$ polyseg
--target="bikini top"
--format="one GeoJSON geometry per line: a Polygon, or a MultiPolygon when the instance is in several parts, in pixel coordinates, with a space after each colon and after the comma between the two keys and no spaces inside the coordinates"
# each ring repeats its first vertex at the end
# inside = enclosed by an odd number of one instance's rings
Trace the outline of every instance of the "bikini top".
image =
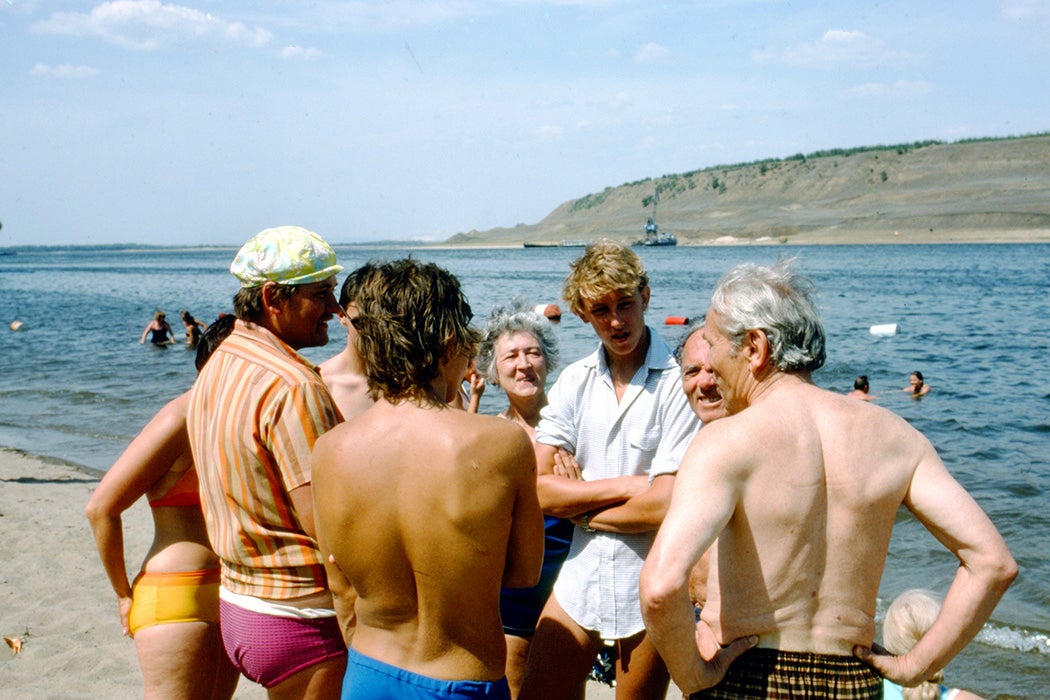
{"type": "Polygon", "coordinates": [[[199,486],[195,468],[189,467],[163,496],[149,500],[150,508],[165,507],[179,507],[200,506],[199,486]]]}

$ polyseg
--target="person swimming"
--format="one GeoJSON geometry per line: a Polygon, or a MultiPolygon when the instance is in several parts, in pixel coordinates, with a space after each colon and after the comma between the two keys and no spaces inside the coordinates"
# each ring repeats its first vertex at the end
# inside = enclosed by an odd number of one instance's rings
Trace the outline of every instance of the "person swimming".
{"type": "Polygon", "coordinates": [[[158,310],[151,321],[145,328],[140,338],[140,344],[144,344],[147,335],[150,335],[150,342],[156,346],[163,346],[175,343],[174,336],[171,326],[166,320],[166,314],[162,311],[158,310]]]}

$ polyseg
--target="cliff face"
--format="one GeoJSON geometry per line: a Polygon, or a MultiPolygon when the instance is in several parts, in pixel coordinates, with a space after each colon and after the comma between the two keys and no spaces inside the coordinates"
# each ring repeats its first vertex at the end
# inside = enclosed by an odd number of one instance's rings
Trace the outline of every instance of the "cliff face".
{"type": "Polygon", "coordinates": [[[717,167],[626,184],[563,203],[539,223],[457,235],[447,242],[463,245],[588,240],[603,236],[627,242],[641,239],[646,218],[652,215],[652,195],[658,189],[657,222],[662,230],[675,232],[680,245],[716,242],[835,242],[993,240],[1050,240],[1050,134],[1030,137],[949,144],[860,149],[733,166],[717,167]]]}

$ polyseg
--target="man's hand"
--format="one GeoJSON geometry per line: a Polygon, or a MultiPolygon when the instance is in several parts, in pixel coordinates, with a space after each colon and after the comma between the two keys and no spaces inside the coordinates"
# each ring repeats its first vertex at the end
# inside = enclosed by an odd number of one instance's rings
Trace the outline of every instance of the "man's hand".
{"type": "Polygon", "coordinates": [[[746,651],[755,646],[759,639],[757,635],[738,639],[723,647],[718,644],[713,632],[707,624],[701,621],[697,624],[696,639],[697,647],[702,663],[698,669],[698,673],[701,686],[688,691],[683,690],[685,696],[717,685],[723,680],[731,664],[746,651]]]}
{"type": "Polygon", "coordinates": [[[556,452],[554,458],[554,467],[553,472],[555,475],[564,477],[579,481],[583,481],[581,470],[579,464],[573,454],[563,448],[559,447],[556,452]]]}
{"type": "Polygon", "coordinates": [[[883,676],[896,684],[907,687],[912,687],[925,680],[920,672],[909,668],[907,661],[907,655],[894,656],[877,644],[873,644],[871,648],[858,645],[854,647],[853,652],[856,657],[871,666],[883,676]]]}

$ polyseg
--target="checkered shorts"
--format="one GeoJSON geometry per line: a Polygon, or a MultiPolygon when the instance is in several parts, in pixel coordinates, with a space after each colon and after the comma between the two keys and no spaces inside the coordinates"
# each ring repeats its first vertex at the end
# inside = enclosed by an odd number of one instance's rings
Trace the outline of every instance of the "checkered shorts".
{"type": "Polygon", "coordinates": [[[882,678],[874,669],[852,656],[829,655],[756,648],[746,652],[732,664],[724,680],[716,687],[695,693],[689,698],[707,700],[730,700],[742,698],[760,698],[780,700],[877,700],[882,698],[882,678]]]}

